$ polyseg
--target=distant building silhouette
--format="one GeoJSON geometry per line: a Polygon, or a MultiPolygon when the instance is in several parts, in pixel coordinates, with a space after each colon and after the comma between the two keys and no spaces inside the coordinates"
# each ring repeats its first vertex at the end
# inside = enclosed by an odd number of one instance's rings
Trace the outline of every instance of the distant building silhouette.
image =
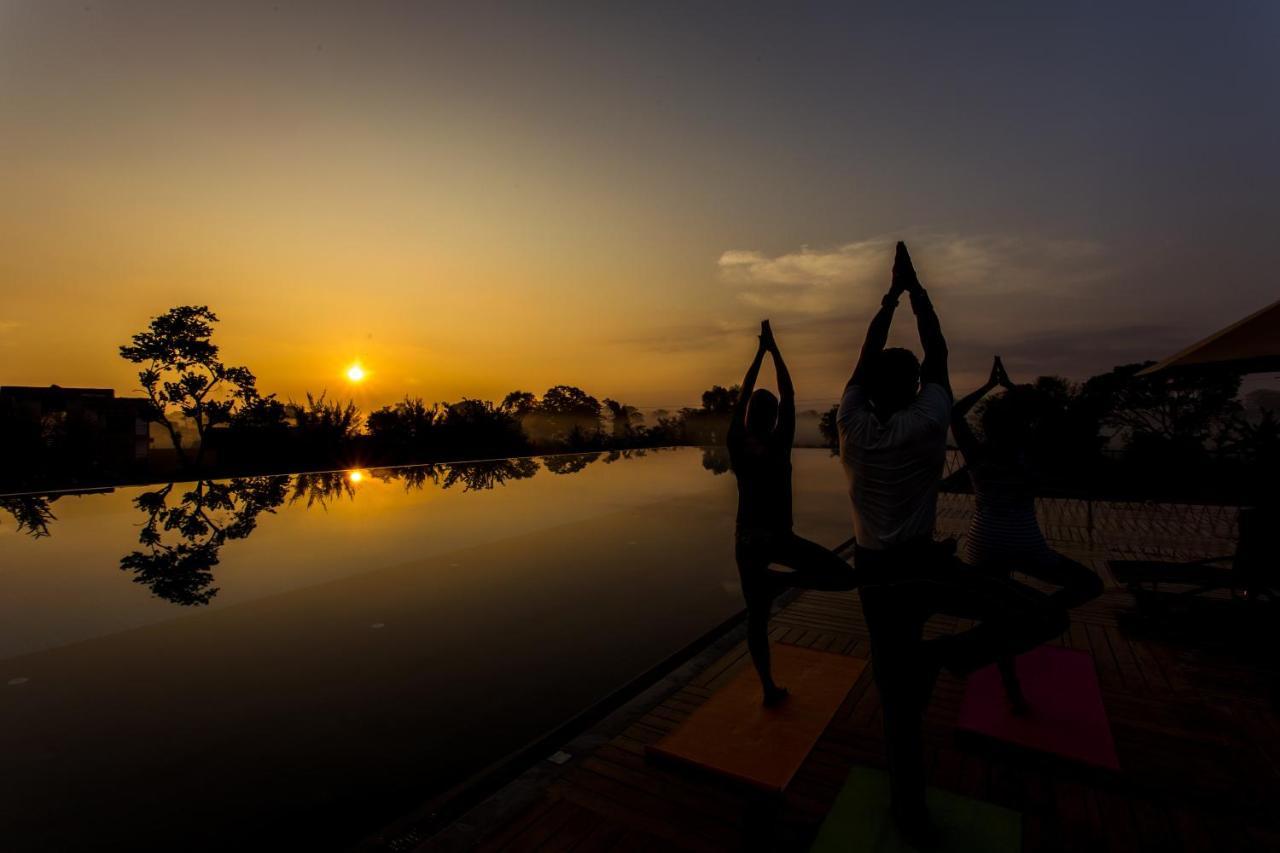
{"type": "Polygon", "coordinates": [[[0,430],[4,437],[3,454],[33,453],[55,455],[59,464],[74,463],[102,472],[123,473],[148,463],[151,445],[151,404],[144,398],[116,397],[114,390],[99,388],[68,388],[53,385],[46,387],[20,386],[0,386],[0,430]]]}

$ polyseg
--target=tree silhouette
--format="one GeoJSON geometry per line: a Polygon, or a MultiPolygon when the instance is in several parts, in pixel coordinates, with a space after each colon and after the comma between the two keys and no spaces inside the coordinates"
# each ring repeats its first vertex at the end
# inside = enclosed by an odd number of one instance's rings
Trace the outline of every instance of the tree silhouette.
{"type": "Polygon", "coordinates": [[[317,397],[308,392],[305,403],[290,401],[286,408],[294,423],[294,436],[305,458],[311,461],[335,462],[340,460],[352,439],[359,434],[363,418],[354,402],[327,401],[325,391],[317,397]]]}
{"type": "Polygon", "coordinates": [[[1103,422],[1128,441],[1141,436],[1186,447],[1203,444],[1214,431],[1242,409],[1236,399],[1241,381],[1240,374],[1222,371],[1178,371],[1138,377],[1138,372],[1154,362],[1118,366],[1112,372],[1091,377],[1079,392],[1099,412],[1103,422]]]}
{"type": "Polygon", "coordinates": [[[727,388],[719,385],[714,385],[701,395],[702,409],[705,413],[718,414],[728,414],[732,412],[741,388],[736,384],[727,388]]]}
{"type": "Polygon", "coordinates": [[[475,399],[464,399],[444,407],[438,426],[441,448],[453,455],[464,452],[481,455],[503,455],[520,452],[528,445],[520,422],[514,415],[495,406],[490,401],[475,399]]]}
{"type": "Polygon", "coordinates": [[[207,605],[219,590],[213,586],[213,568],[218,564],[221,547],[229,540],[247,538],[256,528],[258,515],[272,511],[283,502],[288,484],[288,477],[252,477],[233,479],[225,482],[199,481],[189,490],[178,495],[176,505],[168,504],[176,486],[171,483],[160,489],[142,493],[134,499],[134,505],[148,517],[138,535],[142,548],[120,558],[121,569],[132,573],[134,582],[147,586],[155,596],[185,606],[207,605]]]}
{"type": "Polygon", "coordinates": [[[231,418],[230,425],[233,429],[254,435],[283,432],[288,430],[288,409],[284,403],[271,395],[266,397],[256,396],[244,402],[231,418]]]}
{"type": "Polygon", "coordinates": [[[643,415],[635,407],[607,398],[602,402],[610,415],[613,439],[618,440],[627,440],[633,438],[637,433],[637,429],[643,422],[643,415]]]}
{"type": "Polygon", "coordinates": [[[599,400],[576,386],[558,385],[547,390],[538,405],[537,412],[541,421],[541,429],[549,440],[563,444],[572,443],[576,446],[584,440],[592,440],[599,433],[602,408],[599,400]]]}
{"type": "Polygon", "coordinates": [[[132,344],[119,347],[121,356],[132,363],[146,365],[137,375],[153,407],[153,416],[166,427],[183,466],[192,464],[182,444],[181,433],[172,419],[174,412],[179,413],[193,422],[201,443],[194,462],[198,467],[204,452],[206,431],[214,425],[229,422],[237,405],[251,402],[258,397],[255,378],[248,368],[225,366],[219,358],[219,348],[210,340],[218,317],[206,306],[179,306],[151,319],[147,330],[132,336],[132,344]]]}
{"type": "Polygon", "coordinates": [[[438,439],[438,421],[443,417],[439,404],[428,405],[420,398],[407,398],[391,406],[387,406],[370,414],[367,420],[367,427],[370,437],[382,453],[404,460],[421,456],[431,452],[433,443],[438,439]]]}
{"type": "Polygon", "coordinates": [[[838,452],[839,446],[839,439],[837,421],[838,405],[834,405],[822,414],[819,421],[819,430],[828,448],[834,453],[838,452]]]}
{"type": "Polygon", "coordinates": [[[538,407],[537,397],[533,393],[517,390],[509,393],[502,401],[499,407],[501,411],[518,417],[522,417],[535,411],[538,407]]]}

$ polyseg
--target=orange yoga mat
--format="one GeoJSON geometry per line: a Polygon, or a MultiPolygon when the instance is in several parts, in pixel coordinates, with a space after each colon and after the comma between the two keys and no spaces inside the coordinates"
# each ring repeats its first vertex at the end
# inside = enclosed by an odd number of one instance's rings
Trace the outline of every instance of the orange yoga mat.
{"type": "Polygon", "coordinates": [[[760,683],[753,667],[747,666],[694,712],[678,729],[648,749],[654,757],[670,759],[723,775],[767,791],[780,792],[786,788],[866,666],[866,660],[779,643],[772,648],[774,679],[792,693],[778,708],[763,708],[760,683]]]}

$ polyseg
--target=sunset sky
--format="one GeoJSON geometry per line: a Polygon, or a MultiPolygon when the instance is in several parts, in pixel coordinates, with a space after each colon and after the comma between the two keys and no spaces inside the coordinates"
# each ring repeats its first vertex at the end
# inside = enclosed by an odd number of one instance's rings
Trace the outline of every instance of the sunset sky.
{"type": "Polygon", "coordinates": [[[437,401],[568,383],[645,407],[691,404],[709,384],[737,382],[754,348],[753,326],[771,316],[804,401],[834,401],[888,278],[894,240],[907,239],[951,341],[956,388],[976,384],[997,351],[1017,379],[1048,372],[1082,378],[1122,362],[1161,357],[1280,296],[1276,205],[1280,192],[1280,3],[838,3],[757,7],[742,3],[217,3],[7,0],[0,16],[0,384],[138,386],[116,347],[172,304],[209,304],[223,319],[217,337],[227,361],[253,368],[263,389],[298,398],[307,390],[352,395],[345,371],[358,360],[369,374],[353,394],[366,407],[410,394],[437,401]]]}

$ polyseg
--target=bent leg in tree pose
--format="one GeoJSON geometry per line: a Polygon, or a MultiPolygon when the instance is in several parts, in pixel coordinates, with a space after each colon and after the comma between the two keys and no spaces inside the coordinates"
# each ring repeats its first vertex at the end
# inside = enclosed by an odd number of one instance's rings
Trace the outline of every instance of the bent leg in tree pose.
{"type": "Polygon", "coordinates": [[[795,431],[794,387],[767,320],[763,322],[757,352],[746,374],[733,411],[727,438],[731,463],[737,482],[739,497],[735,543],[735,554],[748,613],[748,647],[761,681],[766,706],[784,701],[788,692],[773,680],[769,649],[768,624],[773,600],[787,587],[845,591],[856,586],[853,567],[829,550],[792,532],[791,450],[795,431]],[[771,355],[776,369],[780,399],[767,390],[754,388],[765,354],[771,355]],[[782,566],[792,571],[777,571],[770,566],[782,566]]]}
{"type": "Polygon", "coordinates": [[[910,841],[927,844],[933,836],[926,807],[921,723],[940,667],[962,674],[1028,649],[1066,630],[1065,611],[1045,596],[1013,581],[984,574],[964,565],[934,539],[937,494],[946,453],[946,436],[952,408],[945,341],[934,308],[917,278],[904,244],[898,243],[891,286],[871,324],[837,414],[841,458],[849,478],[857,542],[856,557],[862,607],[871,640],[873,673],[881,696],[892,783],[892,809],[899,831],[910,841]],[[909,293],[925,358],[922,364],[906,349],[884,349],[894,311],[901,293],[909,293]],[[965,632],[925,642],[922,637],[924,622],[937,612],[977,619],[981,624],[965,632]]]}
{"type": "MultiPolygon", "coordinates": [[[[1103,590],[1099,576],[1085,566],[1050,549],[1039,525],[1035,505],[1035,474],[1027,447],[1037,426],[1036,409],[1030,401],[1031,389],[1013,385],[1000,359],[996,355],[988,382],[955,404],[952,414],[952,432],[963,456],[974,489],[975,508],[965,540],[964,562],[982,571],[1006,577],[1016,570],[1061,588],[1048,597],[1057,606],[1068,610],[1096,598],[1103,590]],[[982,437],[976,435],[968,420],[969,411],[997,386],[1006,389],[1005,395],[989,400],[982,412],[982,437]]],[[[1030,712],[1011,656],[999,660],[1002,681],[1012,709],[1021,715],[1030,712]]]]}

